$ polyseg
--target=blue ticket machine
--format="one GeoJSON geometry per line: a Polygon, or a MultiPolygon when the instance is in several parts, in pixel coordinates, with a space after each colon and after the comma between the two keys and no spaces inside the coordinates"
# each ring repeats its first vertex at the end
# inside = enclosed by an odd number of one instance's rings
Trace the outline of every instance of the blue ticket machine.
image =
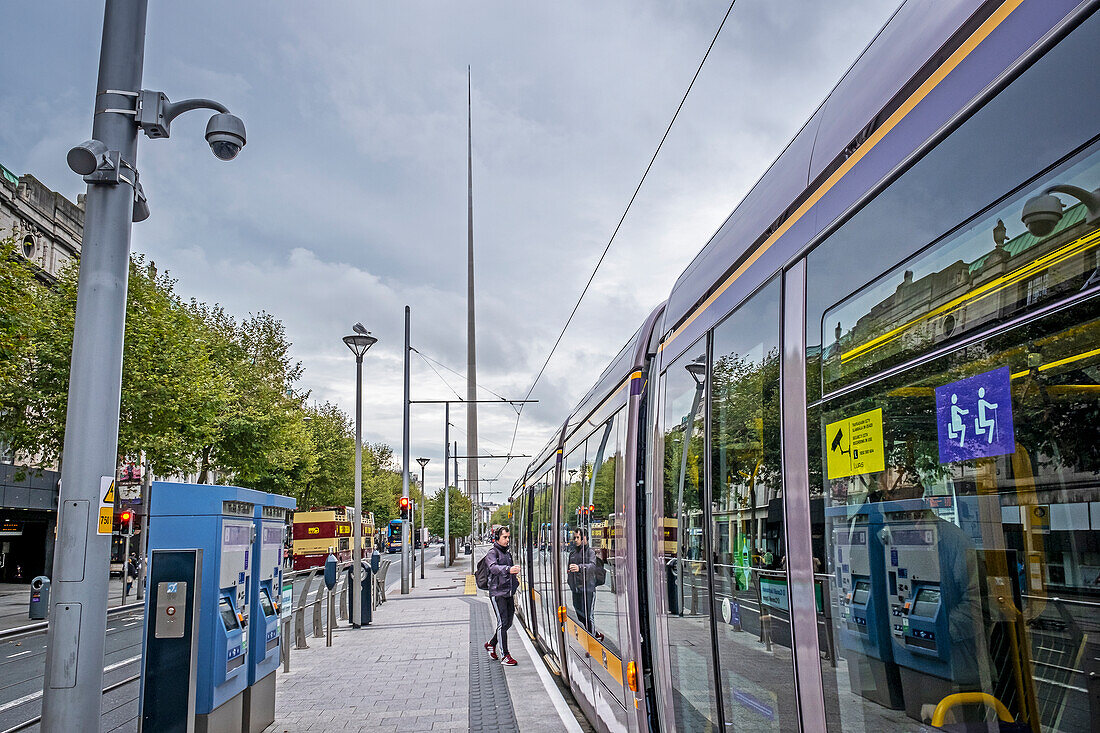
{"type": "MultiPolygon", "coordinates": [[[[194,730],[198,733],[241,731],[244,717],[244,694],[248,680],[249,639],[252,564],[256,535],[254,519],[255,507],[265,502],[267,494],[237,487],[153,482],[150,495],[149,546],[151,558],[160,550],[201,549],[201,566],[198,578],[196,677],[194,712],[194,730]]],[[[145,688],[174,684],[177,679],[147,665],[142,670],[143,699],[149,699],[145,688]]],[[[150,585],[145,619],[147,626],[156,616],[148,607],[158,608],[157,587],[150,585]]]]}
{"type": "Polygon", "coordinates": [[[248,685],[244,694],[244,717],[243,730],[253,733],[259,733],[275,720],[275,673],[280,663],[280,605],[284,541],[287,521],[296,505],[295,499],[275,494],[264,494],[262,503],[257,503],[254,508],[253,521],[255,526],[257,547],[252,556],[251,576],[248,675],[248,685]]]}
{"type": "Polygon", "coordinates": [[[839,637],[848,665],[851,688],[862,696],[886,707],[897,709],[903,708],[902,684],[890,641],[886,577],[883,571],[884,561],[879,531],[882,525],[882,517],[877,505],[868,503],[858,507],[843,506],[829,507],[826,512],[833,517],[834,565],[842,620],[839,626],[839,637]]]}
{"type": "Polygon", "coordinates": [[[891,615],[891,641],[905,691],[905,709],[908,716],[921,720],[921,705],[934,705],[948,695],[958,692],[980,689],[979,668],[988,661],[980,626],[982,622],[981,601],[977,580],[976,552],[972,541],[962,529],[928,511],[900,510],[886,513],[886,522],[881,532],[891,615]]]}

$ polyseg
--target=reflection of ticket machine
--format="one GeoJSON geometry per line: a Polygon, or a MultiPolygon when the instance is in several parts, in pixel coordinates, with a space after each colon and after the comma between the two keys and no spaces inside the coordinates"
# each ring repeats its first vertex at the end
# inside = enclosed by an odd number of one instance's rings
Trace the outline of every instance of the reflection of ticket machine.
{"type": "MultiPolygon", "coordinates": [[[[238,731],[242,729],[244,693],[248,681],[249,631],[253,550],[256,534],[253,521],[254,505],[263,502],[263,493],[235,487],[154,482],[151,491],[149,535],[149,551],[194,548],[201,550],[197,651],[195,656],[196,680],[194,711],[194,729],[199,733],[206,731],[238,731]]],[[[175,683],[150,670],[143,670],[142,688],[175,683]]]]}
{"type": "Polygon", "coordinates": [[[895,709],[902,708],[902,687],[898,669],[894,661],[889,631],[886,579],[881,542],[878,534],[883,521],[875,505],[865,504],[860,507],[837,506],[828,508],[826,512],[833,516],[834,564],[840,611],[840,641],[847,663],[852,690],[881,705],[895,709]]]}
{"type": "Polygon", "coordinates": [[[910,508],[911,501],[891,502],[899,511],[887,511],[884,527],[880,532],[888,589],[891,642],[905,691],[905,710],[910,717],[920,719],[922,705],[935,703],[956,692],[978,689],[978,649],[973,631],[975,624],[981,624],[980,599],[967,597],[977,589],[970,588],[968,566],[973,563],[973,546],[961,529],[922,510],[910,508]]]}

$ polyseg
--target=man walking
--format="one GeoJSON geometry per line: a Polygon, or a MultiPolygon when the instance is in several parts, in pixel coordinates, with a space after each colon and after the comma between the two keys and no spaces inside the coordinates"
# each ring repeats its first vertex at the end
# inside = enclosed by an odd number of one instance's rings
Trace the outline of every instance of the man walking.
{"type": "Polygon", "coordinates": [[[594,629],[593,608],[595,597],[597,562],[595,553],[589,545],[587,528],[574,529],[572,543],[568,557],[568,585],[572,594],[573,607],[582,626],[599,641],[604,637],[594,629]]]}
{"type": "Polygon", "coordinates": [[[490,548],[485,560],[489,571],[488,590],[491,604],[497,619],[497,626],[493,637],[484,645],[491,659],[499,659],[504,666],[516,666],[518,662],[509,654],[507,632],[513,623],[514,609],[514,595],[518,587],[518,579],[519,567],[514,564],[509,550],[510,532],[506,527],[496,529],[493,544],[490,548]],[[496,647],[499,642],[501,649],[501,657],[497,655],[496,647]]]}

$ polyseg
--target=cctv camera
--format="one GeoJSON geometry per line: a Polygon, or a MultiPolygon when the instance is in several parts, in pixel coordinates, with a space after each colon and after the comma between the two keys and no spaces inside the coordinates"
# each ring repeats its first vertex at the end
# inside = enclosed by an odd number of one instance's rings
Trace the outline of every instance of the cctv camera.
{"type": "Polygon", "coordinates": [[[80,175],[90,175],[96,171],[100,164],[106,157],[108,150],[105,144],[96,139],[92,139],[70,149],[67,155],[67,163],[74,172],[80,175]]]}
{"type": "Polygon", "coordinates": [[[220,113],[212,116],[207,125],[205,137],[214,155],[221,160],[229,161],[235,158],[246,143],[245,127],[242,121],[234,115],[226,113],[220,113]]]}
{"type": "Polygon", "coordinates": [[[1030,233],[1037,237],[1045,237],[1053,231],[1062,218],[1063,204],[1058,198],[1050,194],[1043,194],[1029,199],[1024,205],[1021,218],[1030,233]]]}

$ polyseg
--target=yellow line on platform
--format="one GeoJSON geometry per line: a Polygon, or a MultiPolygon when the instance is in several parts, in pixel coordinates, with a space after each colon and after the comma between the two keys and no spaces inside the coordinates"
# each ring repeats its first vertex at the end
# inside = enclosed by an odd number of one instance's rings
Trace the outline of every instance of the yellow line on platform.
{"type": "Polygon", "coordinates": [[[477,595],[477,589],[475,577],[473,574],[467,574],[466,577],[464,595],[477,595]]]}

